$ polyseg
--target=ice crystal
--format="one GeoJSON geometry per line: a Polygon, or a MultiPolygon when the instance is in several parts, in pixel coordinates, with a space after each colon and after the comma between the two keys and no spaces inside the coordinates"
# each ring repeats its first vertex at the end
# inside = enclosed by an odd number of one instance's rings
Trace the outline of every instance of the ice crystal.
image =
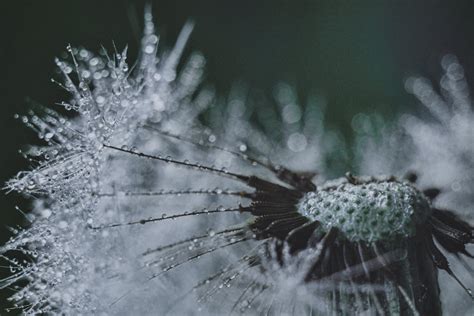
{"type": "MultiPolygon", "coordinates": [[[[415,303],[403,289],[389,279],[377,284],[347,281],[379,269],[376,261],[409,263],[411,245],[404,239],[400,243],[402,249],[392,249],[354,266],[322,277],[312,270],[313,262],[321,262],[336,226],[344,231],[353,218],[337,217],[334,226],[326,216],[338,211],[348,213],[357,199],[370,211],[366,215],[358,205],[363,225],[354,225],[353,240],[368,242],[383,241],[383,234],[401,234],[403,238],[415,235],[413,225],[427,221],[430,191],[422,192],[401,180],[360,183],[360,178],[338,185],[339,197],[330,189],[331,181],[318,192],[313,182],[314,172],[293,172],[286,168],[318,172],[317,185],[339,170],[330,170],[328,161],[349,156],[338,133],[326,129],[323,120],[324,100],[316,97],[304,107],[299,103],[294,89],[282,83],[274,90],[275,103],[262,107],[247,100],[247,88],[242,84],[235,84],[225,105],[220,105],[212,90],[201,88],[204,59],[199,53],[192,54],[181,67],[179,62],[193,25],[186,24],[172,50],[159,50],[151,14],[147,11],[140,55],[136,63],[128,64],[127,49],[96,54],[84,48],[67,47],[71,58],[55,61],[64,79],[55,82],[71,94],[71,98],[59,105],[76,114],[69,118],[47,107],[19,119],[38,133],[46,146],[32,147],[26,154],[34,163],[30,171],[23,171],[7,183],[7,189],[33,197],[32,224],[23,230],[15,230],[12,239],[0,248],[0,254],[11,268],[11,276],[0,281],[0,287],[14,289],[11,299],[17,308],[28,314],[178,314],[240,312],[254,314],[287,314],[348,312],[365,313],[389,309],[392,313],[415,312],[415,303]],[[276,220],[263,216],[258,205],[280,214],[287,207],[300,203],[301,209],[276,220]],[[284,231],[285,243],[273,239],[284,231]],[[366,227],[377,214],[376,227],[366,227]],[[274,184],[258,177],[269,174],[274,184]],[[318,221],[324,222],[324,230],[317,228],[318,221]],[[302,229],[290,232],[291,225],[302,229]],[[249,207],[242,200],[254,201],[249,207]]],[[[473,204],[474,160],[474,117],[462,70],[455,58],[448,56],[443,61],[442,97],[438,95],[424,79],[412,78],[407,81],[408,90],[414,93],[430,111],[434,120],[405,115],[393,127],[360,114],[352,122],[358,136],[356,151],[359,171],[373,175],[381,173],[398,175],[415,170],[419,173],[422,185],[442,187],[439,205],[467,212],[473,204]]],[[[460,228],[459,239],[465,238],[464,225],[452,220],[460,228]]],[[[436,285],[426,295],[438,295],[436,285]]]]}

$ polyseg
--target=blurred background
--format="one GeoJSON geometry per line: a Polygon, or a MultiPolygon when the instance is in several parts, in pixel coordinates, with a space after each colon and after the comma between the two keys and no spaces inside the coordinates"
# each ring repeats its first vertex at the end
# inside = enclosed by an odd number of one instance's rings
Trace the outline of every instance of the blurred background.
{"type": "MultiPolygon", "coordinates": [[[[455,53],[465,69],[468,82],[474,69],[474,2],[470,1],[346,1],[212,1],[204,0],[134,1],[128,0],[100,1],[1,1],[0,8],[0,126],[1,130],[0,179],[1,184],[21,170],[28,168],[26,161],[17,152],[22,145],[35,142],[36,136],[12,116],[16,113],[25,114],[33,102],[48,106],[67,98],[63,91],[49,80],[56,75],[53,57],[62,55],[68,43],[98,51],[101,44],[112,50],[112,40],[120,50],[128,43],[131,61],[136,55],[142,27],[142,17],[145,3],[152,3],[152,9],[163,46],[171,46],[184,23],[191,18],[197,23],[187,50],[201,51],[207,59],[206,81],[213,84],[220,95],[225,95],[236,80],[241,80],[257,91],[270,95],[274,86],[282,80],[296,86],[302,103],[311,94],[323,96],[327,102],[327,123],[350,136],[350,123],[353,116],[360,112],[377,112],[388,118],[413,109],[416,100],[404,91],[403,82],[408,75],[420,74],[434,81],[438,80],[440,72],[439,61],[445,53],[455,53]]],[[[1,211],[0,243],[6,241],[11,234],[6,228],[24,223],[20,213],[14,210],[15,205],[28,211],[28,203],[15,194],[2,195],[0,199],[1,211]]],[[[6,303],[4,292],[0,299],[0,315],[6,303]]]]}

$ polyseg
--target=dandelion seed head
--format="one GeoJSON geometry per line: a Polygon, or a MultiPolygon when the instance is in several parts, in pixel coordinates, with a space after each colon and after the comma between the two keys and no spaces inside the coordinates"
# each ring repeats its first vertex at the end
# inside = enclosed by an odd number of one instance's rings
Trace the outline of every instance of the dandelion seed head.
{"type": "Polygon", "coordinates": [[[426,197],[420,192],[410,185],[402,182],[394,181],[378,181],[374,179],[358,184],[352,184],[344,180],[344,183],[307,193],[301,200],[298,207],[300,213],[322,223],[326,231],[333,227],[340,229],[345,237],[353,241],[361,241],[370,243],[382,241],[391,242],[400,238],[406,238],[414,235],[416,225],[425,221],[430,213],[430,206],[426,197]]]}
{"type": "Polygon", "coordinates": [[[32,225],[25,229],[14,229],[14,236],[0,251],[11,267],[12,276],[0,281],[1,289],[19,285],[11,299],[24,313],[95,314],[203,313],[216,314],[232,311],[253,314],[306,314],[313,310],[325,314],[334,312],[332,293],[337,290],[348,301],[337,308],[344,312],[373,313],[387,307],[376,306],[374,295],[401,308],[399,290],[380,272],[386,265],[410,263],[408,239],[417,236],[413,225],[426,224],[433,204],[472,206],[471,182],[472,158],[472,111],[462,69],[455,57],[447,56],[441,63],[446,73],[442,80],[443,95],[439,96],[424,79],[414,78],[407,80],[407,89],[423,102],[434,119],[426,121],[414,116],[403,116],[398,123],[390,124],[377,115],[360,114],[352,120],[352,127],[358,136],[355,146],[355,164],[361,174],[399,174],[412,169],[419,170],[422,186],[432,184],[448,190],[441,200],[432,202],[418,189],[402,180],[374,179],[357,183],[324,181],[339,170],[331,170],[329,160],[347,160],[350,151],[337,131],[329,131],[324,122],[325,99],[317,96],[304,105],[299,101],[297,91],[288,84],[279,83],[273,92],[274,102],[266,105],[249,99],[248,87],[236,82],[225,101],[212,90],[201,87],[205,61],[201,54],[194,53],[180,66],[185,44],[192,30],[192,23],[186,24],[172,49],[162,50],[148,9],[145,14],[144,34],[138,61],[131,64],[127,58],[127,48],[94,53],[84,48],[66,47],[70,58],[54,60],[62,79],[53,81],[71,94],[69,100],[57,104],[75,115],[67,118],[49,108],[41,109],[19,119],[38,134],[44,145],[32,147],[25,154],[32,162],[31,170],[21,172],[7,183],[7,189],[33,197],[32,225]],[[402,240],[396,248],[373,255],[379,241],[394,240],[402,240]],[[366,274],[382,278],[387,283],[353,282],[351,278],[369,278],[366,274]],[[347,240],[355,252],[347,264],[345,249],[347,240]],[[328,261],[337,251],[343,258],[335,266],[328,261]],[[19,252],[28,258],[22,261],[10,257],[11,252],[19,252]],[[369,303],[354,303],[356,294],[369,303]],[[336,228],[344,234],[336,237],[336,228]]]}

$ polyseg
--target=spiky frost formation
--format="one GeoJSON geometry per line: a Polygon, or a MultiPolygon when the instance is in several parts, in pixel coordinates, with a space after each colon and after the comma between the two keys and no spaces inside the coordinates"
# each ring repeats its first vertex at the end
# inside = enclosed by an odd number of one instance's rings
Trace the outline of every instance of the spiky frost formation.
{"type": "MultiPolygon", "coordinates": [[[[305,194],[324,195],[311,180],[315,172],[292,172],[288,167],[303,171],[319,170],[319,183],[331,172],[325,163],[335,157],[348,158],[338,133],[325,131],[322,118],[323,99],[315,99],[305,107],[300,106],[294,89],[281,83],[275,91],[275,107],[246,106],[247,91],[243,85],[235,85],[224,107],[212,106],[218,103],[210,89],[199,89],[204,61],[200,54],[192,54],[181,70],[177,70],[178,62],[192,27],[186,24],[173,50],[157,55],[157,40],[150,13],[146,13],[144,34],[139,61],[131,66],[127,63],[126,52],[96,55],[85,49],[69,48],[72,60],[56,62],[64,77],[61,86],[71,93],[71,100],[60,104],[77,115],[70,120],[49,109],[21,119],[46,142],[46,146],[32,148],[27,154],[35,164],[31,171],[22,172],[7,184],[7,188],[35,197],[30,228],[18,232],[0,251],[12,268],[12,276],[0,282],[2,288],[15,288],[12,299],[24,313],[79,314],[188,314],[200,311],[205,314],[239,313],[266,314],[390,313],[415,313],[415,303],[438,311],[438,305],[415,302],[415,297],[437,297],[436,276],[429,275],[432,287],[420,295],[417,282],[435,269],[432,261],[424,265],[413,261],[415,250],[407,238],[419,238],[412,244],[425,243],[430,250],[422,250],[421,255],[437,254],[431,230],[443,237],[445,227],[435,221],[444,217],[456,232],[455,247],[447,246],[457,256],[472,239],[471,228],[451,214],[435,209],[433,217],[425,208],[431,195],[394,178],[374,185],[383,197],[392,194],[405,210],[403,228],[407,228],[399,248],[384,250],[382,231],[369,231],[379,244],[361,235],[355,244],[346,231],[340,232],[322,219],[303,216],[297,207],[305,194]],[[415,266],[414,279],[405,272],[411,264],[415,266]],[[385,269],[399,276],[394,280],[386,276],[385,269]],[[414,213],[424,215],[415,221],[410,217],[414,213]],[[12,259],[17,251],[24,259],[12,259]],[[260,127],[250,124],[257,120],[260,127]]],[[[387,165],[369,163],[382,155],[374,137],[360,142],[360,147],[372,146],[373,156],[359,160],[362,166],[381,167],[369,173],[392,173],[387,165]]],[[[407,127],[417,152],[402,169],[417,168],[428,174],[416,160],[418,154],[427,150],[415,140],[422,134],[407,127]]],[[[351,199],[363,191],[361,179],[349,176],[342,189],[351,199]]],[[[390,150],[403,138],[387,129],[377,135],[388,136],[390,150]]],[[[439,255],[437,267],[453,273],[439,255]]],[[[385,216],[389,220],[391,208],[379,201],[385,216]]],[[[457,149],[471,134],[466,129],[457,149]]],[[[452,98],[465,103],[467,99],[453,94],[452,98]]],[[[335,198],[329,193],[320,206],[335,198]]]]}

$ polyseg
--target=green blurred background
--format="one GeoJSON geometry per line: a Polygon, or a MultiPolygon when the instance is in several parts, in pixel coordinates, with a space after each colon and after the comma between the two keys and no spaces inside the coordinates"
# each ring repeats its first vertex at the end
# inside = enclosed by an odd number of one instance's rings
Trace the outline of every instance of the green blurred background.
{"type": "MultiPolygon", "coordinates": [[[[131,57],[136,56],[141,30],[144,4],[150,1],[163,44],[172,45],[180,29],[187,19],[193,18],[197,24],[188,49],[201,51],[207,59],[207,81],[215,85],[219,93],[225,94],[234,80],[242,80],[255,90],[262,90],[269,95],[275,84],[282,80],[296,86],[303,101],[308,94],[324,95],[328,104],[328,121],[330,125],[348,132],[352,116],[360,111],[381,113],[387,117],[409,110],[416,101],[403,90],[403,79],[410,75],[419,73],[437,82],[440,73],[439,60],[446,53],[455,53],[465,68],[468,80],[474,69],[474,1],[315,1],[194,1],[190,0],[144,1],[117,0],[113,1],[0,1],[0,72],[1,166],[0,183],[4,182],[27,165],[17,152],[21,145],[35,142],[35,135],[13,118],[14,113],[26,113],[29,105],[27,98],[44,105],[50,105],[68,97],[48,79],[55,76],[53,58],[64,52],[67,44],[98,50],[101,44],[111,49],[112,39],[120,49],[129,43],[131,57]]],[[[23,223],[20,214],[13,209],[15,205],[28,209],[27,203],[15,194],[1,195],[1,217],[0,239],[2,243],[10,236],[7,227],[23,223]]],[[[0,306],[5,304],[3,291],[0,306]]]]}

